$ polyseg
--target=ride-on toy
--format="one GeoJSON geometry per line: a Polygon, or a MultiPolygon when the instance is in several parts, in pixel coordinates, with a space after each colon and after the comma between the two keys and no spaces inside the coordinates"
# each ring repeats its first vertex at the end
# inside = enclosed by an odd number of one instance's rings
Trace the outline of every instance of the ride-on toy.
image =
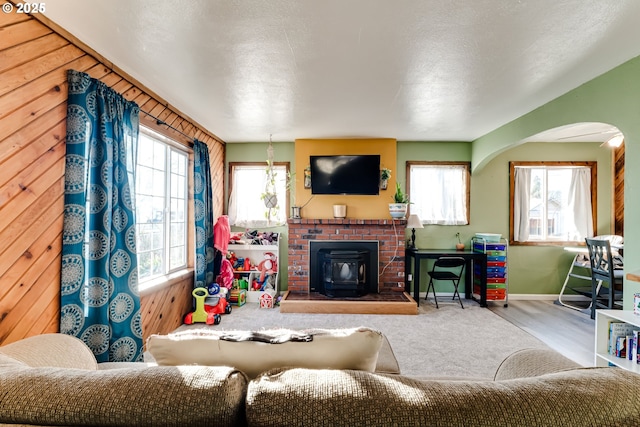
{"type": "Polygon", "coordinates": [[[193,290],[192,294],[196,301],[195,304],[195,310],[184,317],[184,324],[205,323],[209,325],[216,325],[220,323],[222,313],[227,314],[231,314],[232,307],[224,297],[219,297],[217,305],[211,305],[205,304],[205,299],[209,294],[206,288],[199,287],[193,290]]]}

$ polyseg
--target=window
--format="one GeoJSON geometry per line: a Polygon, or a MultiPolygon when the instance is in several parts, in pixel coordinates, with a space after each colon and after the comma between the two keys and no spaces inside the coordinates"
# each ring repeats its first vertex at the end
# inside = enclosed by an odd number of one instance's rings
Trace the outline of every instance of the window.
{"type": "Polygon", "coordinates": [[[596,183],[595,177],[596,169],[596,162],[510,162],[510,195],[511,207],[510,224],[510,240],[515,244],[551,244],[584,243],[584,238],[593,236],[595,217],[596,183]]]}
{"type": "Polygon", "coordinates": [[[187,216],[188,154],[167,138],[141,127],[139,136],[136,178],[136,201],[138,269],[139,281],[142,282],[187,267],[187,216]]]}
{"type": "Polygon", "coordinates": [[[469,200],[470,164],[466,162],[407,162],[407,191],[411,201],[410,210],[412,214],[417,214],[424,224],[461,225],[469,223],[469,200]]]}
{"type": "Polygon", "coordinates": [[[288,208],[287,176],[289,169],[289,162],[275,162],[273,166],[275,173],[275,184],[277,200],[277,207],[269,210],[261,196],[265,193],[266,176],[266,162],[259,162],[233,163],[229,163],[229,203],[228,212],[230,224],[243,227],[260,227],[278,225],[286,223],[288,208]]]}

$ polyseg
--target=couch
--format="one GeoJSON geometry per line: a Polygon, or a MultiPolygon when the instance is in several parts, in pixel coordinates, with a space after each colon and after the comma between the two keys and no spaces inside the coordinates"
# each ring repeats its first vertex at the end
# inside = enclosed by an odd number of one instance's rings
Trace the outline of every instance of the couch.
{"type": "Polygon", "coordinates": [[[251,379],[236,368],[225,366],[159,366],[149,363],[118,363],[98,364],[88,348],[78,339],[63,334],[44,334],[0,347],[0,425],[9,425],[183,426],[188,425],[243,426],[391,426],[439,425],[444,426],[623,426],[640,425],[640,375],[617,368],[583,368],[552,350],[530,349],[517,351],[502,361],[493,379],[437,378],[411,378],[404,375],[346,369],[319,369],[284,367],[269,370],[251,379]]]}

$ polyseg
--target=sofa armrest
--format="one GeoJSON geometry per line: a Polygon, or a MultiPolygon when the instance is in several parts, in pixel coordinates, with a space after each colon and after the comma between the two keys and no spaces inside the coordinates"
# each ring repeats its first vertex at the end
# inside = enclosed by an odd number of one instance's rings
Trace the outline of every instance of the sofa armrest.
{"type": "Polygon", "coordinates": [[[529,377],[534,377],[570,369],[580,368],[580,365],[557,352],[550,349],[524,349],[515,352],[505,358],[499,366],[494,377],[495,381],[529,377]]]}
{"type": "Polygon", "coordinates": [[[60,333],[51,333],[29,337],[0,347],[0,352],[22,362],[31,367],[54,367],[93,370],[97,370],[97,362],[92,352],[83,341],[77,338],[72,336],[60,333]]]}

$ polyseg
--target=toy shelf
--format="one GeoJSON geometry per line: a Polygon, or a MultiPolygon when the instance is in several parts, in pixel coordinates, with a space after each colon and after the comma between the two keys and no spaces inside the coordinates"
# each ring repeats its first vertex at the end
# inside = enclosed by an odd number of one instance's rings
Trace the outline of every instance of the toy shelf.
{"type": "MultiPolygon", "coordinates": [[[[256,245],[230,244],[228,248],[228,252],[233,252],[237,258],[249,259],[252,266],[257,266],[264,258],[266,253],[270,253],[274,254],[277,262],[279,262],[279,245],[256,245]]],[[[247,303],[258,303],[262,291],[257,291],[250,289],[253,281],[260,278],[261,271],[255,267],[248,270],[240,270],[233,268],[234,277],[243,278],[248,282],[249,289],[247,290],[246,299],[247,303]]],[[[277,271],[274,275],[274,289],[277,295],[279,292],[279,279],[277,271]]]]}

